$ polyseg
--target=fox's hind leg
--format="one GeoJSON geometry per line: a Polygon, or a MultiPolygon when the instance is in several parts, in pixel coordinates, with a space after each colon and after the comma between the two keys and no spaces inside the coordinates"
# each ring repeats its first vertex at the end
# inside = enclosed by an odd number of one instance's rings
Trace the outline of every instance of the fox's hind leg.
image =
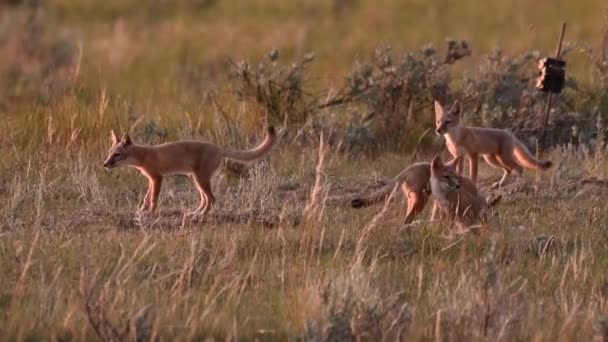
{"type": "Polygon", "coordinates": [[[493,167],[502,169],[503,171],[503,176],[500,181],[495,182],[492,184],[492,188],[495,189],[499,187],[502,180],[503,183],[505,178],[509,175],[510,171],[508,171],[501,164],[496,157],[496,155],[490,154],[484,154],[482,156],[487,163],[493,167]]]}
{"type": "Polygon", "coordinates": [[[207,200],[206,196],[204,192],[195,177],[193,175],[193,179],[199,193],[200,199],[199,206],[195,209],[187,213],[188,216],[194,216],[199,214],[204,208],[206,206],[207,200]]]}
{"type": "Polygon", "coordinates": [[[477,182],[478,167],[479,159],[478,154],[474,153],[476,154],[471,154],[468,156],[469,162],[469,177],[475,185],[477,182]]]}
{"type": "Polygon", "coordinates": [[[406,225],[412,222],[417,215],[425,208],[428,198],[422,191],[407,191],[405,187],[403,189],[406,194],[407,198],[407,211],[404,223],[406,225]]]}
{"type": "Polygon", "coordinates": [[[216,201],[212,193],[210,179],[207,177],[194,174],[194,178],[195,182],[200,194],[200,204],[195,211],[191,214],[198,215],[202,215],[203,217],[207,214],[210,209],[211,205],[216,201]]]}
{"type": "Polygon", "coordinates": [[[505,182],[507,177],[511,174],[512,170],[516,172],[518,176],[521,176],[523,172],[522,168],[515,160],[512,153],[501,153],[494,155],[496,159],[499,163],[503,169],[503,176],[498,182],[493,184],[491,188],[499,188],[503,186],[505,182]]]}
{"type": "Polygon", "coordinates": [[[458,157],[459,156],[455,156],[456,160],[456,172],[458,175],[462,175],[464,171],[464,156],[458,157]]]}
{"type": "Polygon", "coordinates": [[[200,204],[194,211],[189,213],[191,215],[201,215],[203,219],[208,212],[215,201],[215,197],[213,196],[211,184],[211,179],[221,164],[222,159],[220,154],[209,156],[205,159],[201,159],[192,175],[194,182],[199,192],[200,198],[200,204]]]}
{"type": "Polygon", "coordinates": [[[497,189],[501,188],[504,184],[508,176],[510,175],[511,171],[507,169],[503,169],[503,174],[499,181],[493,183],[491,187],[493,189],[497,189]]]}
{"type": "Polygon", "coordinates": [[[499,168],[503,168],[496,158],[495,155],[489,154],[487,154],[482,155],[482,156],[487,163],[494,167],[499,168]]]}

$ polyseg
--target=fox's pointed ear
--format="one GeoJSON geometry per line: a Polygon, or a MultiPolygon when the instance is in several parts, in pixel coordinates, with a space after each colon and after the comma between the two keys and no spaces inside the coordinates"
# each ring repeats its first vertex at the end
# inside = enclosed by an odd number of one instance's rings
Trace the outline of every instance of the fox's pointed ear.
{"type": "Polygon", "coordinates": [[[113,130],[111,130],[111,137],[112,145],[116,145],[119,141],[117,136],[113,130]]]}
{"type": "Polygon", "coordinates": [[[456,116],[460,115],[461,111],[461,106],[458,100],[455,100],[451,107],[450,112],[452,115],[456,115],[456,116]]]}
{"type": "Polygon", "coordinates": [[[124,146],[128,146],[132,144],[132,141],[129,135],[130,134],[124,134],[122,138],[121,143],[124,146]]]}
{"type": "Polygon", "coordinates": [[[431,167],[432,169],[436,169],[440,168],[443,164],[439,155],[435,155],[431,163],[431,167]]]}
{"type": "Polygon", "coordinates": [[[456,172],[456,167],[460,158],[458,157],[456,157],[451,160],[445,163],[444,166],[454,172],[456,172]]]}
{"type": "Polygon", "coordinates": [[[439,118],[444,116],[444,110],[441,104],[436,100],[435,99],[434,104],[435,114],[436,118],[439,118]]]}

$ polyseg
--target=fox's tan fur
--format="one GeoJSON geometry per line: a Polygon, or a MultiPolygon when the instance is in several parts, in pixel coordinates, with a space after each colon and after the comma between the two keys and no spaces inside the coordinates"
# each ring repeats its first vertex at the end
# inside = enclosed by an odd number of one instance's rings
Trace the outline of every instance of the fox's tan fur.
{"type": "Polygon", "coordinates": [[[469,160],[469,174],[472,181],[476,184],[478,169],[478,158],[480,154],[490,165],[503,169],[503,177],[497,182],[492,187],[501,187],[510,173],[514,171],[520,176],[523,172],[522,167],[543,171],[553,166],[551,161],[538,160],[533,156],[522,142],[518,140],[508,131],[499,129],[460,126],[460,107],[459,102],[455,102],[447,113],[440,103],[435,102],[436,133],[445,137],[447,148],[454,157],[459,159],[457,172],[461,175],[465,155],[469,160]]]}
{"type": "Polygon", "coordinates": [[[495,199],[492,203],[488,203],[484,197],[480,195],[475,185],[470,179],[457,175],[452,165],[443,164],[440,158],[436,156],[431,163],[431,167],[430,186],[434,203],[433,211],[431,220],[435,220],[440,216],[459,223],[467,225],[473,224],[485,219],[488,212],[489,207],[494,206],[500,198],[495,199]]]}
{"type": "MultiPolygon", "coordinates": [[[[388,182],[380,189],[366,196],[361,196],[356,198],[351,201],[351,206],[355,208],[359,208],[375,204],[380,202],[386,200],[395,187],[400,186],[403,193],[407,199],[407,211],[405,219],[405,224],[411,223],[415,218],[425,207],[431,194],[430,182],[431,172],[431,164],[427,162],[417,162],[406,168],[388,182]]],[[[463,186],[470,187],[475,191],[477,191],[474,184],[470,182],[463,182],[463,186]]],[[[454,164],[455,160],[447,163],[448,167],[454,164]]],[[[455,169],[452,173],[456,176],[455,169]]]]}
{"type": "Polygon", "coordinates": [[[225,149],[213,144],[197,141],[181,141],[151,146],[135,145],[127,133],[119,140],[112,130],[111,135],[112,145],[109,151],[109,155],[104,163],[104,167],[109,169],[119,166],[129,166],[138,169],[149,181],[149,187],[140,210],[153,212],[156,208],[161,187],[164,176],[179,174],[191,175],[200,194],[200,205],[190,214],[200,214],[204,216],[209,210],[215,200],[211,187],[211,179],[221,164],[222,159],[226,158],[241,162],[249,162],[262,158],[271,151],[276,139],[274,127],[268,127],[264,141],[254,149],[243,151],[225,149]]]}

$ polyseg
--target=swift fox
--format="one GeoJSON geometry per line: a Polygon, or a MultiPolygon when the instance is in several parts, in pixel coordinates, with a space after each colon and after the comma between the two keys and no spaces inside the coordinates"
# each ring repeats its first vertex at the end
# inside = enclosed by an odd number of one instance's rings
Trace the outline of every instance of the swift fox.
{"type": "Polygon", "coordinates": [[[431,220],[435,220],[440,216],[444,218],[446,217],[451,221],[455,221],[462,224],[470,225],[486,218],[487,210],[497,204],[501,197],[498,197],[488,204],[485,198],[480,195],[477,189],[471,180],[456,174],[453,165],[447,165],[442,162],[438,155],[431,161],[431,167],[430,186],[434,203],[431,220]]]}
{"type": "Polygon", "coordinates": [[[136,145],[126,133],[120,141],[112,130],[111,134],[112,144],[109,154],[103,165],[107,170],[119,166],[129,166],[137,169],[149,180],[149,186],[140,210],[154,212],[156,208],[163,177],[168,175],[179,174],[191,175],[200,194],[200,205],[191,214],[204,216],[209,210],[215,199],[212,193],[211,184],[211,178],[219,167],[223,158],[227,158],[239,162],[250,162],[264,157],[272,148],[276,139],[276,134],[273,127],[268,127],[264,141],[254,149],[243,151],[225,149],[213,144],[196,141],[182,141],[150,146],[136,145]]]}
{"type": "Polygon", "coordinates": [[[455,101],[450,110],[446,112],[440,103],[435,101],[436,134],[445,136],[447,148],[454,157],[459,159],[457,166],[457,174],[462,174],[463,161],[462,157],[467,156],[469,160],[469,172],[471,180],[476,184],[478,165],[478,158],[480,154],[490,165],[503,169],[503,175],[501,179],[493,184],[493,188],[501,187],[509,175],[514,171],[520,176],[523,172],[522,167],[544,171],[552,166],[552,161],[537,160],[529,151],[523,143],[518,140],[508,131],[499,129],[472,127],[464,127],[460,125],[460,116],[461,108],[459,102],[455,101]]]}
{"type": "MultiPolygon", "coordinates": [[[[403,193],[407,198],[407,211],[404,223],[407,224],[411,223],[415,218],[425,207],[431,194],[430,182],[431,174],[431,164],[427,162],[417,162],[408,167],[392,179],[384,186],[380,189],[367,196],[357,197],[351,201],[352,208],[359,208],[375,204],[386,199],[396,186],[400,185],[403,193]]],[[[456,159],[445,164],[455,177],[455,165],[456,159]]],[[[472,188],[471,190],[477,191],[475,185],[469,181],[464,181],[463,186],[472,188]]]]}

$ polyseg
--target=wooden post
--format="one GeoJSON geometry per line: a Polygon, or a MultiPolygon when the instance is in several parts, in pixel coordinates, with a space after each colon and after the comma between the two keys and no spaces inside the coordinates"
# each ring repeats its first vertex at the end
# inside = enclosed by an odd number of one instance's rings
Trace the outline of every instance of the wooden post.
{"type": "MultiPolygon", "coordinates": [[[[541,150],[545,143],[546,129],[548,124],[549,118],[552,102],[552,94],[550,91],[547,96],[543,125],[543,129],[540,141],[541,141],[541,150]]],[[[563,41],[566,29],[566,22],[563,22],[557,48],[556,49],[555,58],[559,60],[562,50],[563,41]]]]}

